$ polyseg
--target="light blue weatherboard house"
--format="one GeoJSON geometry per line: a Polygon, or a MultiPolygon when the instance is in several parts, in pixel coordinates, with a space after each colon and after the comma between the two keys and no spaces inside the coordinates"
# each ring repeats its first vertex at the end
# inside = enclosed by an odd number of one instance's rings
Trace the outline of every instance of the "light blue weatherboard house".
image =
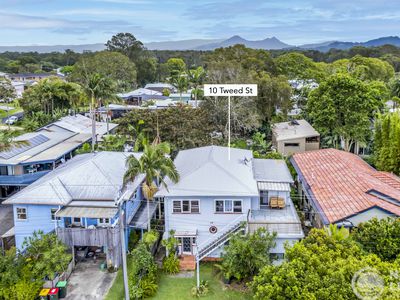
{"type": "Polygon", "coordinates": [[[246,230],[253,231],[261,226],[277,233],[276,246],[271,252],[278,259],[283,258],[285,242],[293,243],[304,237],[300,221],[290,196],[290,185],[294,182],[284,160],[254,159],[251,151],[239,149],[231,149],[230,160],[227,147],[210,146],[180,151],[175,160],[175,164],[180,175],[180,180],[176,185],[167,178],[168,190],[162,187],[156,196],[164,199],[166,236],[172,229],[179,241],[179,253],[184,261],[188,255],[193,258],[197,255],[200,260],[220,257],[222,248],[232,235],[243,229],[243,223],[246,230]]]}
{"type": "MultiPolygon", "coordinates": [[[[69,246],[92,246],[99,247],[107,254],[107,262],[119,267],[121,254],[119,224],[120,218],[116,204],[116,199],[122,198],[120,192],[126,167],[125,163],[126,159],[130,154],[140,159],[141,153],[106,152],[80,154],[44,176],[19,192],[10,197],[5,203],[13,205],[16,247],[22,251],[22,244],[25,238],[31,236],[34,231],[40,230],[46,233],[55,231],[61,240],[69,246]]],[[[147,220],[141,218],[147,217],[146,202],[141,200],[142,196],[140,186],[145,176],[141,175],[134,182],[127,185],[126,192],[122,193],[124,199],[125,223],[130,225],[126,227],[145,228],[147,220]]],[[[152,215],[156,209],[152,205],[152,215]]],[[[128,228],[125,233],[127,238],[129,230],[128,228]]]]}

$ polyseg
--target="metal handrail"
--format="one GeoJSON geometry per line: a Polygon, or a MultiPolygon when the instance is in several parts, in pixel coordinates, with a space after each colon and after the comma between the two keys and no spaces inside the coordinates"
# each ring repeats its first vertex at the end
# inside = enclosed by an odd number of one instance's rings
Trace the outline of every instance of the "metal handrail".
{"type": "Polygon", "coordinates": [[[220,234],[217,236],[213,236],[208,239],[201,244],[197,246],[199,250],[198,252],[199,252],[204,248],[210,244],[210,242],[216,241],[219,237],[223,236],[225,232],[226,232],[234,225],[238,224],[245,216],[247,215],[243,214],[241,215],[233,220],[233,221],[229,223],[220,230],[220,234]]]}

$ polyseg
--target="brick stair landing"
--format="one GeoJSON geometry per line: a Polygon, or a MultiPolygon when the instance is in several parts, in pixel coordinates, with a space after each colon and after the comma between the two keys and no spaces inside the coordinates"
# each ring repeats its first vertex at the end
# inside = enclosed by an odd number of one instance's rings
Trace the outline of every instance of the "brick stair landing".
{"type": "Polygon", "coordinates": [[[193,255],[182,255],[179,257],[180,263],[180,270],[182,270],[191,271],[196,269],[196,265],[195,256],[193,255]]]}

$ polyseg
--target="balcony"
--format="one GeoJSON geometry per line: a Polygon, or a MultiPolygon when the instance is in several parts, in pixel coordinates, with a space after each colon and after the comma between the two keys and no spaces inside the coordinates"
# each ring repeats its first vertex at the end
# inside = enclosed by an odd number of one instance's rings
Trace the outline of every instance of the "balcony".
{"type": "Polygon", "coordinates": [[[45,170],[47,171],[38,171],[38,172],[19,175],[0,175],[0,185],[28,185],[32,183],[40,178],[46,174],[50,172],[50,170],[45,170]]]}
{"type": "Polygon", "coordinates": [[[265,228],[271,232],[275,232],[280,236],[300,238],[304,237],[304,235],[301,222],[299,218],[292,202],[290,199],[286,199],[286,207],[280,209],[267,207],[265,209],[255,210],[250,210],[248,217],[248,222],[250,233],[260,228],[265,228]]]}

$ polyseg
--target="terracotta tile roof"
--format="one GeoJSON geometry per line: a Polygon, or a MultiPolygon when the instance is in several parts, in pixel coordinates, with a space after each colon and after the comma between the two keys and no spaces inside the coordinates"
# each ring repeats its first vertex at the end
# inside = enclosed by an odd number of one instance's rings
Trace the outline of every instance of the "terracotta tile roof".
{"type": "Polygon", "coordinates": [[[317,203],[329,222],[333,223],[368,209],[376,206],[400,216],[400,182],[400,178],[390,173],[377,171],[356,155],[346,152],[334,149],[322,149],[293,155],[292,161],[299,174],[304,180],[312,193],[314,202],[317,203]],[[386,198],[370,194],[371,190],[384,195],[386,198]],[[399,201],[397,205],[386,199],[390,197],[393,201],[399,201]]]}

